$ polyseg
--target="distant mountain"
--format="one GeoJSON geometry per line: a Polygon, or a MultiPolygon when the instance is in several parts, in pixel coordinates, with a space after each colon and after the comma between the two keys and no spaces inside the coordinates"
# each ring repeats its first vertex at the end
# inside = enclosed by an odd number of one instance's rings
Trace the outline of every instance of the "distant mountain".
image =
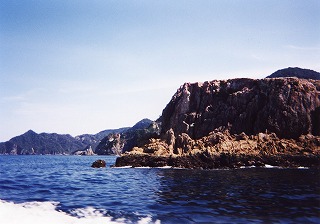
{"type": "Polygon", "coordinates": [[[266,77],[267,78],[287,77],[295,77],[299,78],[306,79],[320,80],[320,73],[309,69],[304,69],[296,67],[290,67],[288,68],[279,70],[266,77]]]}
{"type": "Polygon", "coordinates": [[[128,126],[124,128],[114,129],[110,129],[102,131],[96,134],[85,134],[74,137],[68,134],[44,133],[39,134],[31,130],[30,130],[23,134],[12,138],[8,141],[0,143],[0,154],[26,155],[39,154],[68,154],[87,155],[91,155],[99,144],[102,139],[108,135],[112,133],[122,133],[130,129],[128,126]]]}
{"type": "Polygon", "coordinates": [[[84,148],[86,145],[82,143],[70,135],[63,135],[54,133],[50,134],[46,133],[37,134],[36,132],[30,130],[25,133],[19,136],[15,137],[4,143],[0,143],[0,154],[14,154],[18,155],[35,154],[69,154],[79,149],[80,148],[84,148]]]}

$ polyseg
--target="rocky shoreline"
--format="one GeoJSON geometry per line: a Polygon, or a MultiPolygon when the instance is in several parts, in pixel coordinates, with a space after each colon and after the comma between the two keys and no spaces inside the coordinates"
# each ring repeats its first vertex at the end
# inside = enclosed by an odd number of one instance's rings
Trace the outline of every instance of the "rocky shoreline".
{"type": "Polygon", "coordinates": [[[196,141],[190,141],[179,155],[169,152],[170,147],[166,142],[153,139],[150,144],[146,145],[142,148],[135,148],[130,152],[124,154],[116,160],[116,167],[128,166],[137,167],[161,167],[168,166],[177,168],[206,169],[229,168],[237,168],[245,166],[263,166],[268,165],[284,167],[315,167],[320,168],[320,137],[311,135],[301,136],[298,140],[288,139],[279,139],[274,133],[268,134],[260,133],[254,136],[248,136],[244,134],[240,135],[231,135],[227,132],[216,132],[206,137],[196,141]]]}
{"type": "Polygon", "coordinates": [[[250,167],[254,166],[257,167],[262,167],[269,165],[277,167],[296,168],[301,167],[320,168],[320,157],[315,155],[278,155],[266,156],[262,157],[260,156],[242,155],[222,154],[218,156],[211,157],[204,154],[196,154],[198,155],[182,156],[162,156],[140,155],[131,155],[125,156],[118,158],[117,162],[115,167],[124,167],[129,166],[133,168],[140,167],[149,167],[154,168],[165,167],[193,169],[216,169],[250,167]]]}
{"type": "Polygon", "coordinates": [[[160,128],[160,134],[155,137],[145,139],[130,150],[117,159],[115,166],[128,166],[139,167],[143,166],[154,167],[170,166],[184,168],[201,168],[205,169],[226,168],[232,168],[244,166],[261,166],[265,164],[284,167],[320,167],[320,80],[292,78],[243,79],[217,80],[201,83],[186,83],[181,86],[163,111],[161,116],[157,121],[160,128]]]}

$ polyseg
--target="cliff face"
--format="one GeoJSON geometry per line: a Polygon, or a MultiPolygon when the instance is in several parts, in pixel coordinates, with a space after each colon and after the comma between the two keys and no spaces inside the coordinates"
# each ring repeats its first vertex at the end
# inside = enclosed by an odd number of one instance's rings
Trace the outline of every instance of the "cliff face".
{"type": "Polygon", "coordinates": [[[319,135],[319,113],[320,101],[319,99],[320,81],[299,79],[297,78],[275,78],[273,79],[245,79],[219,80],[201,83],[187,83],[180,87],[169,103],[163,111],[161,119],[162,125],[162,135],[172,129],[176,138],[183,133],[187,134],[193,139],[198,139],[207,135],[216,128],[225,127],[229,130],[231,134],[238,134],[242,132],[249,134],[255,134],[266,131],[273,132],[278,136],[282,138],[291,138],[295,139],[304,134],[308,134],[319,135]]]}
{"type": "Polygon", "coordinates": [[[191,168],[205,168],[209,169],[223,167],[232,167],[269,164],[280,166],[320,166],[320,81],[295,78],[268,78],[264,79],[243,79],[217,80],[201,83],[186,83],[180,87],[164,110],[158,121],[161,125],[160,137],[150,138],[148,143],[134,148],[117,159],[116,166],[168,166],[191,168]]]}
{"type": "Polygon", "coordinates": [[[120,155],[120,154],[130,150],[134,147],[147,143],[147,140],[152,137],[158,136],[158,129],[157,124],[149,119],[143,119],[137,123],[132,127],[121,132],[114,132],[109,134],[101,140],[95,149],[95,153],[99,155],[120,155]]]}

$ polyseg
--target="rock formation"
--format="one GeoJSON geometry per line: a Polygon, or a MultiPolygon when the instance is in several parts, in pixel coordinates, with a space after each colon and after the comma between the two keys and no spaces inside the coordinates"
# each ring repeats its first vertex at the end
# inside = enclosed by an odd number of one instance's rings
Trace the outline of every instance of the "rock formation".
{"type": "Polygon", "coordinates": [[[244,133],[231,135],[228,130],[216,130],[201,139],[193,140],[185,133],[179,136],[179,145],[172,154],[169,146],[165,140],[157,139],[151,139],[149,143],[140,148],[136,147],[129,153],[127,153],[117,159],[116,166],[125,166],[130,165],[136,167],[147,166],[152,167],[171,166],[175,167],[212,169],[217,168],[231,168],[243,166],[262,166],[266,164],[277,166],[281,166],[294,167],[303,166],[307,167],[311,166],[320,167],[320,137],[311,135],[302,135],[296,140],[292,139],[278,138],[275,133],[260,133],[256,135],[247,135],[244,133]]]}
{"type": "Polygon", "coordinates": [[[103,138],[95,150],[95,153],[99,155],[119,155],[124,152],[131,150],[134,146],[140,146],[148,142],[148,139],[152,137],[158,136],[159,132],[159,128],[156,123],[148,119],[143,119],[135,124],[134,126],[122,132],[118,132],[110,133],[107,137],[103,138]]]}
{"type": "Polygon", "coordinates": [[[96,161],[92,163],[91,167],[94,168],[101,168],[106,167],[106,162],[103,160],[96,160],[96,161]]]}
{"type": "Polygon", "coordinates": [[[79,155],[88,156],[95,155],[95,153],[94,153],[92,148],[90,144],[89,146],[88,146],[83,150],[78,150],[74,152],[73,151],[73,155],[79,155]]]}
{"type": "Polygon", "coordinates": [[[162,127],[161,135],[165,134],[168,130],[173,129],[176,137],[184,133],[188,134],[192,139],[198,139],[207,135],[216,128],[223,127],[227,127],[233,135],[243,132],[249,135],[267,131],[276,133],[279,137],[286,138],[296,138],[303,134],[307,134],[312,132],[316,125],[313,121],[312,115],[320,105],[318,96],[319,96],[320,81],[310,80],[311,81],[295,78],[276,78],[274,79],[240,79],[222,80],[200,83],[185,83],[177,92],[164,110],[161,117],[162,127]]]}
{"type": "Polygon", "coordinates": [[[224,166],[259,164],[267,163],[276,165],[291,166],[319,166],[320,154],[319,124],[320,120],[320,81],[311,79],[285,78],[244,79],[217,80],[201,83],[186,83],[180,87],[164,110],[158,121],[162,125],[159,138],[150,138],[148,143],[139,147],[135,147],[129,152],[117,159],[116,166],[129,165],[139,166],[144,165],[170,165],[182,167],[191,167],[214,168],[224,166]]]}

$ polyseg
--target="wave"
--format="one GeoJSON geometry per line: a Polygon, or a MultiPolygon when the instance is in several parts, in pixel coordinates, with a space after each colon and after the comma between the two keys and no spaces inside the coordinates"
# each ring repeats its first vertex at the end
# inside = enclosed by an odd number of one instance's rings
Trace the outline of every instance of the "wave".
{"type": "MultiPolygon", "coordinates": [[[[102,224],[106,223],[109,224],[113,224],[132,223],[131,221],[124,218],[115,219],[109,216],[105,216],[105,212],[91,207],[75,209],[69,214],[57,209],[59,203],[51,201],[43,202],[36,202],[38,201],[31,202],[17,203],[9,202],[0,199],[0,223],[21,224],[44,224],[42,223],[51,224],[102,224]]],[[[135,223],[140,224],[160,224],[160,221],[158,220],[154,222],[151,216],[141,218],[135,223]]]]}
{"type": "Polygon", "coordinates": [[[267,164],[263,165],[265,166],[254,166],[256,165],[248,166],[242,166],[238,168],[242,169],[255,168],[260,168],[275,169],[309,169],[309,167],[301,167],[303,166],[295,167],[287,167],[275,166],[267,164]]]}
{"type": "MultiPolygon", "coordinates": [[[[148,166],[135,167],[130,165],[128,166],[113,167],[111,168],[118,169],[133,169],[131,168],[138,169],[173,169],[177,170],[178,169],[189,170],[190,168],[179,167],[169,166],[152,167],[148,166]]],[[[309,167],[305,167],[301,166],[297,167],[289,167],[275,166],[268,164],[266,164],[262,166],[257,166],[253,165],[249,166],[241,166],[236,169],[241,169],[258,168],[277,169],[309,169],[309,167]]],[[[230,170],[230,168],[223,167],[225,168],[221,168],[211,169],[212,170],[230,170]]]]}
{"type": "Polygon", "coordinates": [[[119,169],[127,169],[131,168],[138,169],[187,169],[185,168],[178,168],[170,166],[163,166],[157,167],[143,166],[139,167],[127,166],[123,166],[119,167],[114,167],[112,168],[119,169]]]}

